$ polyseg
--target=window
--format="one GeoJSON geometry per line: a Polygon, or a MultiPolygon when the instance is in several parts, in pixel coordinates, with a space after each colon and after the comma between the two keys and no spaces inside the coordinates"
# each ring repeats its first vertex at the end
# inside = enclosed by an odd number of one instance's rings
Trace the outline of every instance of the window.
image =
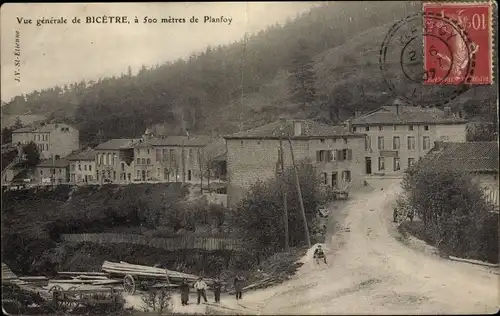
{"type": "Polygon", "coordinates": [[[191,181],[192,179],[192,174],[191,170],[188,170],[188,181],[191,181]]]}
{"type": "Polygon", "coordinates": [[[384,150],[384,138],[383,136],[379,136],[378,139],[378,149],[380,150],[384,150]]]}
{"type": "Polygon", "coordinates": [[[414,165],[415,161],[415,159],[413,158],[408,158],[408,167],[410,167],[414,165]]]}
{"type": "Polygon", "coordinates": [[[140,176],[140,170],[137,170],[136,175],[136,176],[139,180],[140,176]]]}
{"type": "Polygon", "coordinates": [[[146,160],[147,159],[143,158],[142,157],[141,162],[144,166],[146,164],[146,160]]]}
{"type": "Polygon", "coordinates": [[[113,171],[113,180],[116,180],[116,171],[113,171]]]}
{"type": "Polygon", "coordinates": [[[381,124],[379,127],[379,131],[383,131],[383,127],[381,124]]]}
{"type": "Polygon", "coordinates": [[[412,125],[409,125],[408,128],[409,131],[413,131],[414,130],[412,125]]]}
{"type": "Polygon", "coordinates": [[[122,161],[121,166],[121,171],[125,171],[125,165],[122,161]]]}
{"type": "Polygon", "coordinates": [[[393,131],[397,131],[397,126],[395,126],[397,125],[393,126],[393,131]]]}
{"type": "Polygon", "coordinates": [[[157,168],[157,176],[159,179],[160,175],[160,168],[157,168]]]}
{"type": "Polygon", "coordinates": [[[171,162],[175,160],[175,153],[174,149],[170,149],[170,158],[171,162]]]}
{"type": "Polygon", "coordinates": [[[150,152],[150,149],[147,149],[147,153],[149,156],[150,152]]]}
{"type": "Polygon", "coordinates": [[[141,162],[140,158],[137,158],[137,164],[140,164],[141,162]]]}
{"type": "Polygon", "coordinates": [[[169,172],[168,168],[164,168],[164,179],[168,181],[169,179],[169,172]]]}
{"type": "Polygon", "coordinates": [[[242,145],[244,145],[244,142],[242,141],[239,143],[242,145]]]}
{"type": "Polygon", "coordinates": [[[395,171],[399,171],[400,169],[400,158],[395,157],[393,161],[394,172],[395,171]]]}
{"type": "Polygon", "coordinates": [[[344,142],[344,144],[347,144],[348,143],[348,139],[347,138],[343,138],[344,142]]]}
{"type": "Polygon", "coordinates": [[[353,132],[356,132],[356,127],[353,127],[353,132]]]}
{"type": "Polygon", "coordinates": [[[87,165],[84,165],[84,171],[87,171],[87,165]]]}
{"type": "Polygon", "coordinates": [[[92,171],[92,165],[91,164],[87,167],[89,167],[89,171],[92,171]]]}
{"type": "Polygon", "coordinates": [[[385,170],[385,158],[383,157],[379,157],[378,160],[378,170],[381,171],[385,170]]]}
{"type": "Polygon", "coordinates": [[[369,126],[366,126],[365,131],[368,131],[366,132],[370,131],[370,130],[369,126]]]}
{"type": "Polygon", "coordinates": [[[340,159],[344,160],[348,160],[348,149],[343,149],[342,151],[342,155],[341,157],[343,157],[340,159]]]}
{"type": "Polygon", "coordinates": [[[337,172],[333,172],[332,175],[332,187],[335,188],[337,187],[338,183],[338,176],[337,172]]]}
{"type": "Polygon", "coordinates": [[[415,150],[415,137],[413,136],[408,136],[408,150],[415,150]]]}
{"type": "Polygon", "coordinates": [[[370,136],[366,136],[365,139],[365,151],[370,151],[371,149],[371,140],[370,136]]]}
{"type": "Polygon", "coordinates": [[[443,141],[448,141],[449,137],[448,139],[448,136],[440,136],[440,140],[443,141]]]}
{"type": "Polygon", "coordinates": [[[429,131],[429,126],[427,125],[425,125],[424,128],[425,131],[429,131]]]}
{"type": "Polygon", "coordinates": [[[81,171],[82,171],[81,164],[78,164],[78,170],[81,171]]]}
{"type": "Polygon", "coordinates": [[[430,137],[428,136],[424,136],[423,139],[423,150],[429,150],[430,148],[430,137]]]}
{"type": "Polygon", "coordinates": [[[320,143],[324,143],[325,141],[325,139],[320,139],[320,143]]]}
{"type": "Polygon", "coordinates": [[[166,161],[168,158],[168,153],[167,149],[163,149],[162,151],[163,157],[163,161],[166,161]]]}
{"type": "Polygon", "coordinates": [[[319,162],[331,162],[333,159],[333,155],[331,151],[323,150],[321,150],[316,152],[316,161],[319,162]]]}
{"type": "Polygon", "coordinates": [[[74,171],[76,167],[75,164],[71,164],[71,170],[74,171]]]}
{"type": "Polygon", "coordinates": [[[152,164],[151,163],[151,159],[150,158],[146,158],[148,159],[146,160],[148,165],[152,164]]]}
{"type": "Polygon", "coordinates": [[[156,149],[156,161],[158,162],[162,160],[161,154],[161,150],[160,149],[156,149]]]}
{"type": "Polygon", "coordinates": [[[399,150],[400,148],[400,137],[398,136],[394,136],[393,139],[393,149],[395,150],[399,150]]]}
{"type": "Polygon", "coordinates": [[[193,151],[194,150],[190,149],[188,151],[188,161],[190,165],[193,165],[194,164],[194,160],[193,151]]]}
{"type": "Polygon", "coordinates": [[[96,180],[99,181],[100,175],[100,173],[98,169],[96,172],[96,180]]]}
{"type": "Polygon", "coordinates": [[[117,154],[113,154],[113,160],[112,165],[116,165],[114,164],[118,162],[118,158],[117,154]]]}
{"type": "Polygon", "coordinates": [[[322,173],[322,183],[326,185],[327,185],[327,180],[328,176],[327,178],[327,173],[322,173]]]}
{"type": "Polygon", "coordinates": [[[342,177],[344,182],[350,182],[351,180],[351,174],[349,170],[345,170],[344,172],[343,170],[342,177]]]}

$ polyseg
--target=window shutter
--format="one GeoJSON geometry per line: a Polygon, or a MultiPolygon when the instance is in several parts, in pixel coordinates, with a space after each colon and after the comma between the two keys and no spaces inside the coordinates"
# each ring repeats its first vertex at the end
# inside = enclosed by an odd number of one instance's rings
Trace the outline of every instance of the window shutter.
{"type": "Polygon", "coordinates": [[[347,152],[347,160],[352,160],[352,149],[348,149],[347,152]]]}
{"type": "Polygon", "coordinates": [[[319,162],[320,162],[320,151],[316,151],[316,161],[319,162]]]}
{"type": "Polygon", "coordinates": [[[339,159],[339,157],[338,150],[334,150],[332,151],[334,155],[334,160],[338,161],[339,159]]]}
{"type": "Polygon", "coordinates": [[[341,150],[337,150],[339,159],[337,160],[342,161],[343,161],[343,155],[341,150]]]}

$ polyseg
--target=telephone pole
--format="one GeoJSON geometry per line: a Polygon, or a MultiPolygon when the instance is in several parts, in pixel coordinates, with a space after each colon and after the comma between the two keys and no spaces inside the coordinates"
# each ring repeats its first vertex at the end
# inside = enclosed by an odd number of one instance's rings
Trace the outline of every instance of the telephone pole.
{"type": "Polygon", "coordinates": [[[302,196],[299,180],[297,169],[295,161],[293,149],[291,140],[290,135],[288,139],[288,140],[290,148],[293,167],[294,168],[295,180],[298,193],[301,210],[301,214],[303,219],[303,223],[305,231],[305,237],[309,248],[311,247],[311,243],[310,241],[308,228],[303,201],[302,196]]]}
{"type": "Polygon", "coordinates": [[[283,146],[281,138],[280,140],[280,155],[279,159],[281,167],[281,184],[283,199],[283,206],[284,210],[283,217],[284,224],[285,240],[285,251],[288,252],[290,251],[289,238],[289,226],[288,221],[287,198],[287,191],[285,179],[284,168],[284,163],[283,146]]]}

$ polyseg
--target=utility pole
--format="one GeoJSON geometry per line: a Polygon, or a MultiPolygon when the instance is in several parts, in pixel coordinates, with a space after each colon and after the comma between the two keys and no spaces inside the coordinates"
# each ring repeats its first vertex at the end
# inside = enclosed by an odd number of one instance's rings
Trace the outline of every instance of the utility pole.
{"type": "Polygon", "coordinates": [[[283,217],[284,224],[285,240],[285,251],[288,252],[290,251],[289,238],[289,227],[288,220],[287,199],[287,192],[285,180],[284,167],[284,163],[283,146],[281,138],[280,140],[280,156],[279,158],[281,166],[281,181],[283,200],[283,206],[284,210],[283,217]]]}
{"type": "Polygon", "coordinates": [[[291,139],[289,136],[288,140],[290,147],[291,155],[294,171],[295,176],[295,180],[299,197],[299,199],[303,221],[305,232],[305,237],[309,248],[311,247],[311,243],[310,241],[308,227],[304,207],[301,190],[299,180],[298,174],[295,161],[291,139]]]}

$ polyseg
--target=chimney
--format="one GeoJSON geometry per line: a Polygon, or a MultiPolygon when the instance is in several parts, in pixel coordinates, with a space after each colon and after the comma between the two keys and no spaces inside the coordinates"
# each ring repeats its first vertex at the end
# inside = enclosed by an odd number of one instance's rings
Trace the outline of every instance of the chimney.
{"type": "Polygon", "coordinates": [[[353,132],[352,131],[352,122],[349,118],[346,122],[346,126],[348,130],[349,133],[353,132]]]}
{"type": "Polygon", "coordinates": [[[447,117],[451,115],[451,107],[447,106],[446,106],[443,108],[445,116],[447,117]]]}
{"type": "Polygon", "coordinates": [[[294,136],[301,136],[302,134],[302,129],[301,122],[294,122],[294,136]]]}

